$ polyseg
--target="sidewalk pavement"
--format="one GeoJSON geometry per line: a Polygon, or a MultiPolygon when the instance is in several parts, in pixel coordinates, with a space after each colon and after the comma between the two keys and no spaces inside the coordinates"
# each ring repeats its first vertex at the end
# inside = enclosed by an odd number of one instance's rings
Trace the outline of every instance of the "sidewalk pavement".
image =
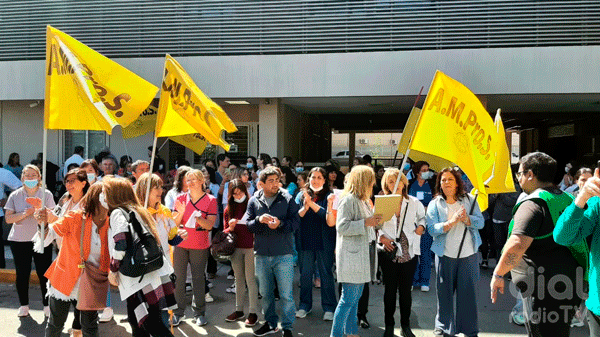
{"type": "MultiPolygon", "coordinates": [[[[219,271],[216,279],[212,280],[214,285],[210,292],[216,301],[207,304],[207,317],[209,324],[203,327],[195,326],[189,317],[193,316],[191,309],[191,293],[188,293],[188,308],[186,312],[188,318],[179,327],[175,328],[175,336],[181,337],[196,336],[233,336],[248,337],[252,336],[252,329],[244,327],[243,322],[228,323],[223,319],[235,309],[235,294],[226,293],[225,289],[234,282],[227,279],[228,266],[219,265],[219,271]]],[[[19,303],[14,285],[10,283],[0,283],[0,336],[43,336],[46,323],[43,314],[39,286],[33,284],[30,288],[30,300],[31,316],[23,318],[17,318],[19,303]]],[[[522,337],[526,336],[525,328],[508,323],[508,315],[515,302],[514,297],[504,294],[496,305],[492,305],[489,296],[489,288],[491,269],[482,270],[482,276],[478,287],[480,337],[503,337],[507,336],[522,337]]],[[[412,292],[413,300],[411,326],[417,336],[432,336],[436,307],[435,283],[427,294],[416,289],[412,292]]],[[[294,326],[294,336],[321,337],[330,336],[331,322],[322,321],[323,312],[320,306],[320,289],[314,289],[313,296],[314,307],[312,312],[304,319],[296,319],[294,326]]],[[[371,324],[371,329],[358,329],[361,337],[382,336],[384,331],[383,298],[383,285],[371,284],[368,318],[371,324]]],[[[117,290],[112,291],[112,305],[116,315],[112,321],[100,324],[100,336],[130,336],[131,330],[126,319],[126,304],[121,301],[117,290]]],[[[578,337],[589,336],[588,326],[581,328],[572,328],[571,336],[578,337]]],[[[298,273],[296,273],[295,286],[295,298],[299,299],[298,273]]],[[[396,335],[400,336],[399,325],[399,314],[397,309],[395,317],[396,322],[396,335]]],[[[67,332],[72,322],[71,314],[66,323],[63,336],[67,336],[67,332]]],[[[259,313],[259,319],[262,324],[263,315],[259,313]]]]}

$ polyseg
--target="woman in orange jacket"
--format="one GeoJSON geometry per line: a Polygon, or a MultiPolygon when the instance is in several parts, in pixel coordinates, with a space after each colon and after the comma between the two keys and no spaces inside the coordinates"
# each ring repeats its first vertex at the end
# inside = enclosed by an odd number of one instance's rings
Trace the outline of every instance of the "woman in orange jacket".
{"type": "MultiPolygon", "coordinates": [[[[57,235],[63,238],[62,246],[57,257],[45,274],[51,284],[48,291],[49,295],[50,316],[46,329],[46,336],[60,336],[70,308],[71,304],[91,294],[78,291],[86,285],[81,284],[83,271],[80,267],[83,263],[81,253],[81,245],[83,245],[83,259],[103,272],[108,273],[109,269],[110,257],[108,247],[108,209],[102,205],[101,197],[103,184],[94,184],[89,189],[87,193],[81,201],[82,210],[69,212],[66,216],[49,225],[57,235]],[[82,234],[83,225],[83,241],[81,240],[82,234]]],[[[98,336],[97,310],[81,310],[81,322],[83,336],[98,336]]],[[[106,293],[108,286],[108,280],[103,291],[106,293]]]]}

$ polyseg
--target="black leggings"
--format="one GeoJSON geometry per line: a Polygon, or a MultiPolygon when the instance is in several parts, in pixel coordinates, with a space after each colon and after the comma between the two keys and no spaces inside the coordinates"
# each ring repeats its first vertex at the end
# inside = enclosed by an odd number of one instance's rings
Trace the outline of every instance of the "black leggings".
{"type": "Polygon", "coordinates": [[[132,337],[139,337],[153,336],[160,337],[173,337],[173,335],[168,327],[164,324],[161,311],[157,305],[152,305],[148,307],[148,315],[141,327],[139,326],[134,312],[135,304],[140,303],[135,299],[134,304],[130,303],[135,296],[130,296],[127,300],[127,305],[128,321],[132,329],[132,337]]]}
{"type": "Polygon", "coordinates": [[[398,263],[392,262],[390,258],[386,255],[379,260],[383,273],[383,280],[385,285],[384,296],[384,305],[385,323],[386,327],[395,325],[394,316],[396,309],[396,300],[398,299],[400,314],[400,318],[401,326],[406,327],[410,326],[410,320],[412,301],[411,291],[412,281],[412,276],[414,275],[418,259],[419,258],[415,257],[404,263],[398,263]]]}
{"type": "Polygon", "coordinates": [[[16,282],[15,282],[20,303],[21,306],[29,305],[29,295],[28,293],[32,259],[34,261],[37,275],[40,281],[43,305],[48,307],[48,300],[46,296],[47,290],[47,279],[44,274],[52,263],[52,246],[45,247],[43,255],[33,252],[33,242],[17,242],[11,241],[10,245],[14,260],[16,272],[16,282]]]}

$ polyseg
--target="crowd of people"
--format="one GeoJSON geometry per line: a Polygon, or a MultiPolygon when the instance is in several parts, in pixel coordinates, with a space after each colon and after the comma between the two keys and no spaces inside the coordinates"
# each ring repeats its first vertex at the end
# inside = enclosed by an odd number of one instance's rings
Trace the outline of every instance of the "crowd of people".
{"type": "Polygon", "coordinates": [[[223,317],[226,322],[243,321],[258,337],[278,333],[291,337],[295,320],[304,318],[313,311],[313,287],[320,288],[323,320],[332,322],[331,337],[357,336],[359,328],[368,329],[369,284],[384,283],[384,337],[396,336],[394,314],[399,306],[401,336],[414,337],[410,324],[413,290],[429,292],[432,264],[435,268],[437,304],[433,335],[440,336],[463,334],[470,337],[479,335],[477,290],[481,269],[487,269],[496,258],[490,290],[492,301],[508,290],[507,278],[516,285],[516,303],[509,320],[526,328],[530,336],[568,336],[571,325],[587,316],[591,336],[600,336],[599,254],[600,230],[600,171],[581,166],[573,177],[570,163],[560,184],[555,186],[556,160],[541,152],[529,153],[513,168],[516,193],[489,195],[489,208],[482,213],[467,176],[456,166],[433,171],[426,161],[408,162],[397,168],[371,164],[371,157],[358,158],[347,173],[333,160],[309,169],[286,155],[281,161],[264,153],[235,164],[226,153],[193,168],[185,159],[178,159],[171,171],[160,157],[153,158],[155,164],[125,156],[119,159],[104,150],[94,158],[83,159],[83,147],[77,146],[62,167],[46,164],[46,189],[41,188],[43,155],[22,168],[18,154],[12,153],[5,168],[0,168],[0,182],[8,197],[3,203],[4,219],[12,227],[7,239],[14,258],[20,317],[29,315],[29,279],[33,260],[40,281],[44,312],[48,319],[45,336],[60,336],[72,305],[74,309],[72,336],[98,336],[98,323],[112,319],[109,284],[116,286],[127,307],[127,316],[134,336],[173,336],[170,327],[179,325],[191,312],[193,325],[209,325],[206,313],[212,300],[209,290],[221,257],[211,253],[215,238],[230,237],[235,248],[225,263],[232,265],[228,277],[236,282],[226,291],[236,293],[231,314],[223,317]],[[386,221],[374,206],[377,195],[400,195],[397,211],[386,221]],[[299,273],[300,296],[295,300],[293,289],[295,270],[299,273]],[[192,292],[191,310],[186,310],[186,291],[192,292]],[[277,299],[281,305],[281,318],[275,310],[277,299]]]}

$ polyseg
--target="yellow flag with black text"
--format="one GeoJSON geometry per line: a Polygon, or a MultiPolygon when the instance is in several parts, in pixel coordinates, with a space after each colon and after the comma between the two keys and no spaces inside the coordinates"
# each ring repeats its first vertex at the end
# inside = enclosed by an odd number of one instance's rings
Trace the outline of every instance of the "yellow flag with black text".
{"type": "Polygon", "coordinates": [[[131,123],[126,127],[122,128],[122,134],[124,139],[135,138],[146,134],[150,132],[155,130],[156,125],[157,115],[158,108],[154,104],[150,104],[138,117],[138,118],[131,123]]]}
{"type": "MultiPolygon", "coordinates": [[[[421,108],[413,107],[403,130],[401,138],[398,147],[398,153],[406,154],[408,148],[413,134],[421,113],[421,108]]],[[[431,169],[438,171],[446,167],[453,166],[455,164],[437,156],[411,149],[409,156],[413,161],[426,161],[431,169]]]]}
{"type": "Polygon", "coordinates": [[[92,130],[103,130],[111,135],[113,126],[119,125],[126,126],[138,118],[141,112],[148,107],[151,101],[156,95],[158,88],[122,66],[100,54],[77,40],[55,28],[47,26],[46,46],[45,89],[45,111],[44,128],[49,129],[92,130]]]}
{"type": "Polygon", "coordinates": [[[493,174],[499,141],[506,141],[501,139],[489,114],[475,95],[465,86],[438,70],[430,87],[410,148],[415,150],[434,155],[455,163],[463,170],[479,194],[478,202],[482,211],[487,208],[487,193],[485,183],[493,174]]]}
{"type": "Polygon", "coordinates": [[[228,152],[230,146],[222,137],[223,130],[229,133],[237,131],[236,127],[221,107],[215,103],[200,90],[179,63],[169,55],[166,54],[164,74],[160,97],[156,130],[156,137],[167,137],[199,133],[210,143],[220,146],[228,152]]]}

